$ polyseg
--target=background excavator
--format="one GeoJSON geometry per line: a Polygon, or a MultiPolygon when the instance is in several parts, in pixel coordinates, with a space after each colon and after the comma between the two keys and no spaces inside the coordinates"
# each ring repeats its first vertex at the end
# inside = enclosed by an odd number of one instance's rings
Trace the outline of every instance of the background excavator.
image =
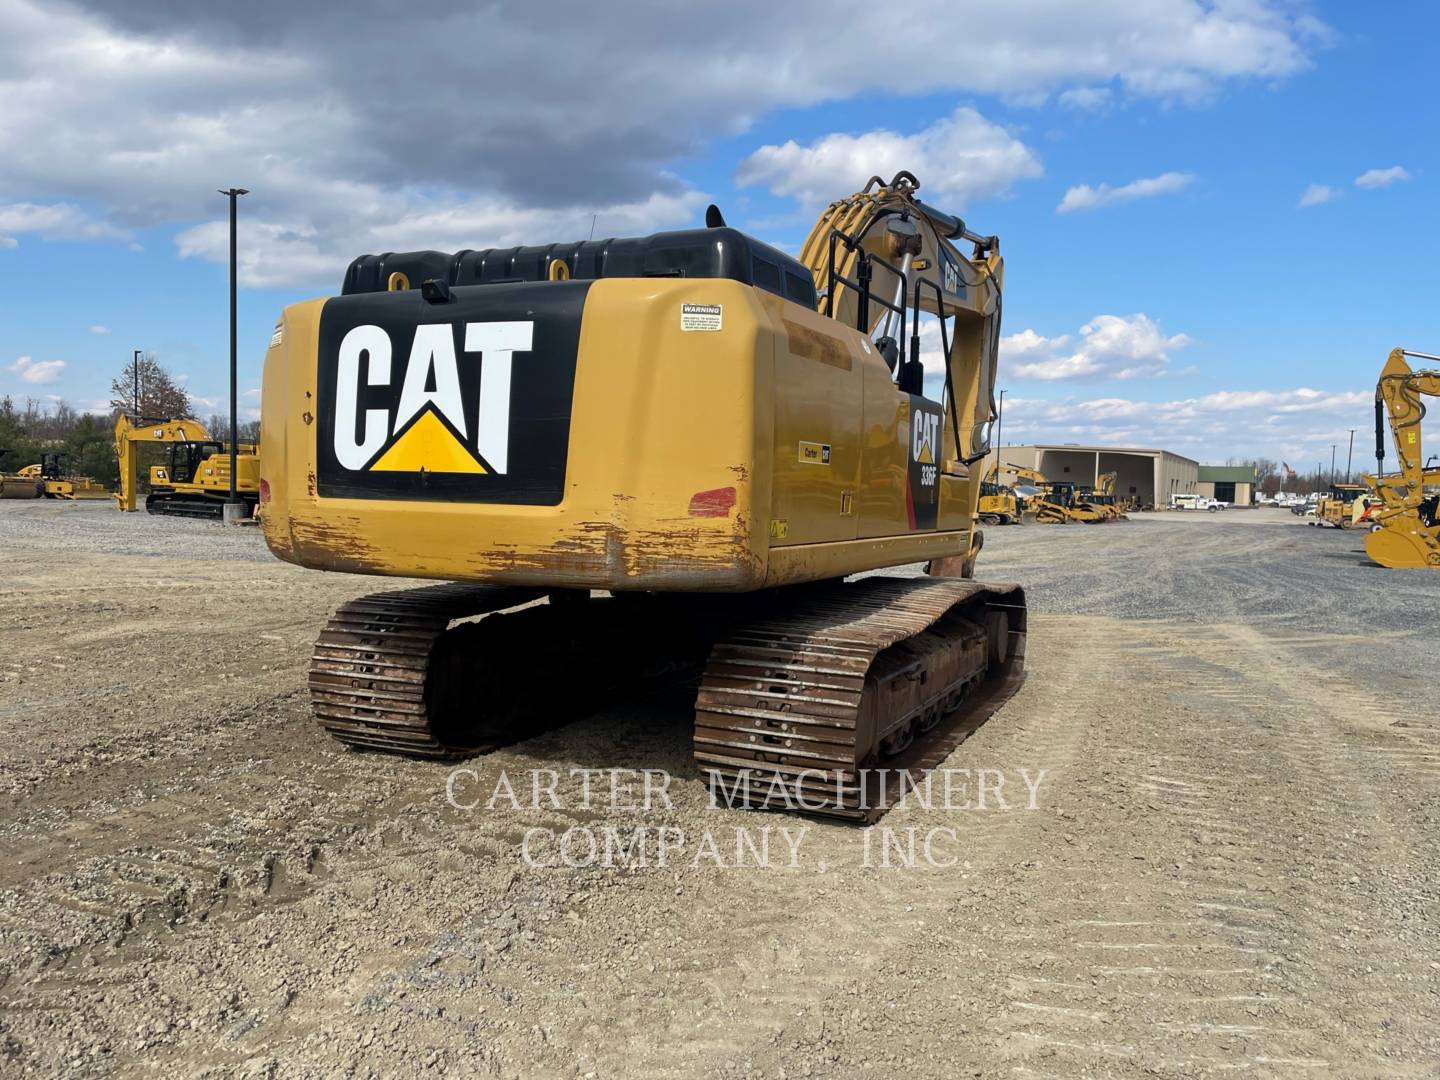
{"type": "Polygon", "coordinates": [[[1426,414],[1425,397],[1440,397],[1440,369],[1413,370],[1406,357],[1440,361],[1440,357],[1396,348],[1391,351],[1377,381],[1375,400],[1375,422],[1377,473],[1373,479],[1375,490],[1384,505],[1371,511],[1372,530],[1365,538],[1366,553],[1378,564],[1392,568],[1440,568],[1440,469],[1429,467],[1423,456],[1422,422],[1426,414]],[[1384,471],[1385,435],[1387,425],[1395,445],[1399,471],[1387,476],[1384,471]]]}
{"type": "Polygon", "coordinates": [[[1055,523],[1063,524],[1076,522],[1088,524],[1100,523],[1108,520],[1108,515],[1082,499],[1073,483],[1050,480],[1038,470],[1003,462],[1003,468],[1038,489],[1038,495],[1027,497],[1027,505],[1034,511],[1034,520],[1040,524],[1055,523]]]}
{"type": "Polygon", "coordinates": [[[1000,484],[998,480],[999,462],[993,464],[981,482],[981,491],[978,504],[978,516],[981,523],[997,525],[1023,524],[1023,516],[1026,511],[1026,499],[1009,486],[1000,484]]]}
{"type": "Polygon", "coordinates": [[[1097,485],[1093,491],[1082,491],[1083,501],[1111,520],[1129,520],[1127,515],[1118,503],[1116,494],[1117,474],[1115,470],[1098,476],[1097,485]]]}
{"type": "MultiPolygon", "coordinates": [[[[192,419],[130,417],[121,415],[115,425],[115,445],[119,470],[119,482],[114,496],[119,510],[133,513],[137,508],[139,445],[150,443],[169,444],[167,463],[150,467],[146,510],[152,514],[213,518],[221,518],[230,487],[230,457],[224,444],[211,438],[202,424],[192,419]]],[[[253,511],[259,497],[259,460],[252,445],[238,444],[237,449],[237,495],[253,511]]]]}
{"type": "Polygon", "coordinates": [[[375,594],[343,605],[317,639],[310,679],[314,715],[327,732],[352,745],[434,757],[476,753],[513,739],[538,717],[582,709],[676,659],[696,664],[694,757],[730,803],[872,820],[886,795],[886,770],[925,767],[970,724],[1010,692],[1022,666],[1027,615],[1021,588],[968,581],[983,540],[975,527],[983,458],[989,448],[1003,280],[999,241],[918,200],[918,180],[904,171],[827,207],[795,259],[732,228],[712,206],[703,229],[534,247],[360,256],[348,267],[341,295],[286,308],[266,354],[262,392],[260,518],[274,554],[317,570],[441,579],[453,584],[375,594]],[[849,575],[927,561],[925,577],[849,575]],[[922,322],[938,321],[940,354],[921,356],[922,322]]]}

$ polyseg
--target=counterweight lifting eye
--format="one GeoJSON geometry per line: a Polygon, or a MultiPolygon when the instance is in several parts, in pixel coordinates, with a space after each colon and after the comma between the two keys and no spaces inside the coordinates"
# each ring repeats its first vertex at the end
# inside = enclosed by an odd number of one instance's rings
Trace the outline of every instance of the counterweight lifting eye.
{"type": "Polygon", "coordinates": [[[410,289],[410,284],[407,275],[402,272],[393,272],[388,276],[387,287],[387,291],[404,291],[410,289]]]}
{"type": "Polygon", "coordinates": [[[548,279],[551,281],[566,281],[570,279],[570,272],[567,263],[560,259],[556,259],[550,263],[548,270],[548,279]]]}

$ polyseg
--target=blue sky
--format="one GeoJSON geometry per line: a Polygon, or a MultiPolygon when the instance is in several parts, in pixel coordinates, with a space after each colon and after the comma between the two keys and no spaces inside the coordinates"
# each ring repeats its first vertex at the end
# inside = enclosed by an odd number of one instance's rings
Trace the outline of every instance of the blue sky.
{"type": "Polygon", "coordinates": [[[613,10],[623,32],[590,63],[523,25],[470,24],[464,5],[441,5],[446,21],[388,34],[393,56],[359,36],[312,53],[314,35],[283,5],[260,4],[252,17],[177,26],[147,3],[40,8],[26,0],[0,0],[0,59],[10,73],[0,148],[0,393],[93,406],[137,346],[186,379],[201,414],[225,407],[227,323],[223,185],[254,189],[242,202],[241,389],[254,391],[271,325],[285,303],[337,291],[347,260],[366,251],[560,241],[583,237],[594,214],[602,236],[697,224],[712,198],[735,224],[793,251],[822,200],[846,194],[871,173],[913,168],[928,200],[1001,237],[1007,268],[1002,386],[1007,390],[1006,438],[1161,445],[1209,462],[1260,454],[1309,468],[1353,427],[1364,447],[1375,375],[1392,345],[1440,352],[1435,283],[1437,94],[1403,57],[1440,24],[1431,6],[1158,1],[1142,15],[1102,2],[1077,10],[1043,0],[979,20],[980,6],[946,5],[893,31],[914,38],[891,60],[849,31],[816,42],[802,11],[791,19],[758,4],[748,17],[780,23],[705,34],[613,10]],[[370,100],[385,71],[349,83],[334,73],[432,51],[476,83],[471,96],[400,82],[387,109],[370,100]],[[579,57],[578,86],[537,101],[525,48],[579,57]],[[473,29],[479,50],[513,33],[514,79],[444,48],[473,29]]]}

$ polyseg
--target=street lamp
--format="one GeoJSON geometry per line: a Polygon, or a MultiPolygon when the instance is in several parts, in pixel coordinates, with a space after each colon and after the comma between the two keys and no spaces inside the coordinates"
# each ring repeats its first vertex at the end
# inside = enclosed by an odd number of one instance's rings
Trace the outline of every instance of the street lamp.
{"type": "Polygon", "coordinates": [[[1002,389],[1000,393],[997,420],[997,432],[996,436],[997,452],[997,462],[999,455],[999,448],[1003,446],[1003,403],[1006,390],[1002,389]]]}
{"type": "Polygon", "coordinates": [[[229,197],[229,300],[230,304],[229,353],[230,430],[229,437],[229,491],[223,519],[228,523],[239,521],[243,515],[243,504],[239,499],[237,490],[238,468],[237,458],[238,428],[237,329],[237,198],[250,192],[246,189],[233,187],[229,189],[220,189],[219,193],[229,197]]]}
{"type": "Polygon", "coordinates": [[[1347,452],[1347,467],[1346,484],[1350,483],[1353,454],[1353,446],[1354,436],[1356,429],[1349,429],[1349,449],[1347,452]]]}

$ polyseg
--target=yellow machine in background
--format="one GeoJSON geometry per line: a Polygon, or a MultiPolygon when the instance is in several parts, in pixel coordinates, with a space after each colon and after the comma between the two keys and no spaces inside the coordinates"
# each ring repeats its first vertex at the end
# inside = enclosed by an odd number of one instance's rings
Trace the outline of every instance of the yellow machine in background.
{"type": "Polygon", "coordinates": [[[1331,485],[1327,492],[1319,497],[1315,510],[1314,525],[1345,529],[1354,527],[1356,501],[1364,497],[1370,489],[1365,485],[1335,483],[1331,485]]]}
{"type": "Polygon", "coordinates": [[[693,740],[698,764],[728,787],[750,780],[740,800],[863,819],[878,780],[871,766],[919,761],[941,720],[982,682],[1008,686],[1023,654],[1026,607],[1018,587],[967,582],[982,541],[975,524],[993,407],[1003,268],[998,241],[917,199],[918,180],[903,172],[827,207],[796,260],[730,227],[712,206],[704,229],[534,247],[361,256],[349,266],[341,296],[288,306],[266,354],[262,405],[262,526],[276,556],[312,568],[461,583],[373,595],[343,606],[317,641],[310,682],[316,719],[342,742],[430,756],[471,753],[515,737],[533,718],[584,706],[672,651],[702,666],[693,740]],[[924,320],[938,321],[942,348],[937,397],[927,396],[919,338],[924,320]],[[451,622],[543,596],[553,601],[446,631],[451,622]],[[930,577],[845,577],[926,560],[930,577]]]}
{"type": "Polygon", "coordinates": [[[1033,510],[1035,521],[1042,524],[1056,523],[1063,524],[1076,522],[1088,524],[1100,523],[1109,519],[1109,515],[1085,501],[1079,496],[1073,483],[1051,481],[1038,470],[1003,462],[1004,469],[1015,474],[1018,480],[1024,480],[1035,486],[1040,493],[1027,500],[1028,507],[1033,510]]]}
{"type": "Polygon", "coordinates": [[[1128,520],[1128,516],[1118,503],[1116,495],[1117,472],[1113,471],[1099,475],[1095,491],[1082,491],[1083,501],[1110,520],[1128,520]]]}
{"type": "Polygon", "coordinates": [[[998,483],[998,462],[991,468],[982,481],[978,509],[979,520],[985,524],[1006,525],[1023,523],[1023,515],[1026,510],[1026,500],[1011,487],[998,483]]]}
{"type": "Polygon", "coordinates": [[[11,500],[25,500],[42,498],[44,494],[43,484],[33,476],[27,476],[20,473],[0,473],[0,499],[11,500]]]}
{"type": "Polygon", "coordinates": [[[1440,397],[1440,369],[1412,370],[1406,357],[1440,361],[1439,357],[1398,348],[1391,350],[1377,383],[1375,401],[1376,466],[1375,489],[1385,506],[1370,513],[1375,527],[1365,538],[1366,551],[1374,561],[1389,568],[1440,568],[1440,481],[1440,469],[1429,468],[1423,456],[1421,423],[1426,414],[1424,397],[1440,397]],[[1399,470],[1393,475],[1384,474],[1385,434],[1387,423],[1396,449],[1399,470]]]}
{"type": "MultiPolygon", "coordinates": [[[[152,514],[220,518],[230,490],[230,457],[225,445],[211,438],[203,425],[192,419],[120,417],[115,424],[115,444],[119,468],[119,483],[115,496],[118,509],[132,513],[137,507],[139,443],[169,443],[168,464],[150,468],[150,491],[146,499],[146,510],[152,514]]],[[[259,460],[250,444],[237,445],[237,496],[248,505],[252,514],[259,497],[259,460]]]]}
{"type": "Polygon", "coordinates": [[[53,499],[67,500],[106,498],[110,494],[107,489],[87,476],[65,473],[62,464],[62,454],[46,452],[41,454],[41,462],[21,468],[18,475],[23,479],[37,482],[44,497],[53,499]]]}

